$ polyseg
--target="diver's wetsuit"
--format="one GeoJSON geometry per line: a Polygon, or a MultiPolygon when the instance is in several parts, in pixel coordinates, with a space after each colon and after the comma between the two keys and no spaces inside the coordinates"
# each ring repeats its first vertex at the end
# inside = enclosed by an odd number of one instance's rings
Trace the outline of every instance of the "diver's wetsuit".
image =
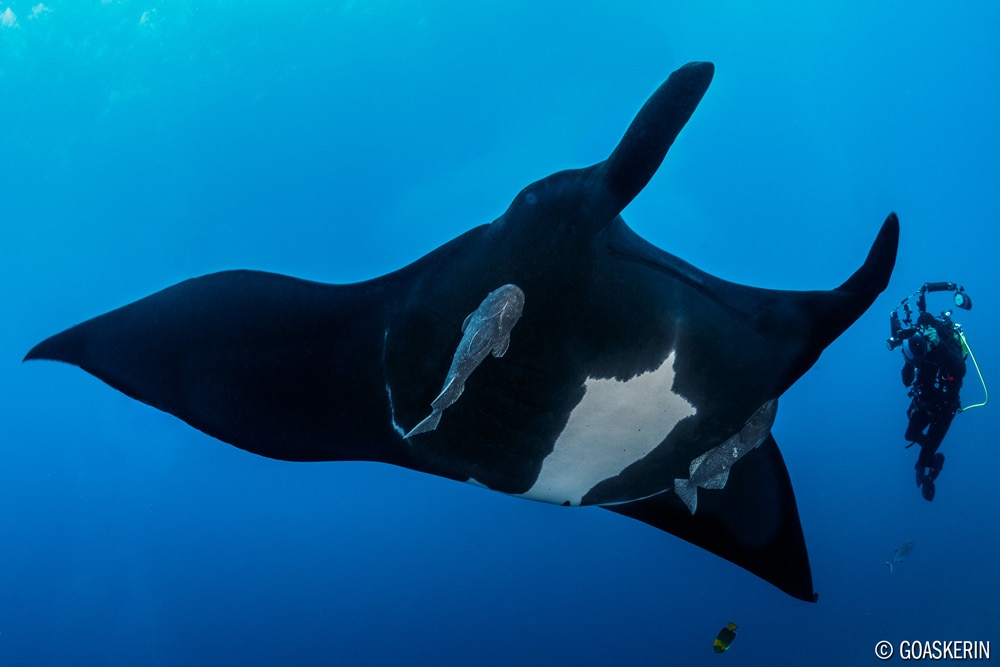
{"type": "Polygon", "coordinates": [[[959,395],[966,369],[962,345],[951,326],[943,321],[924,312],[918,320],[918,327],[933,327],[937,334],[937,343],[931,342],[921,359],[907,359],[902,370],[902,377],[904,384],[911,387],[912,400],[907,412],[909,421],[904,438],[921,446],[921,450],[916,464],[917,486],[923,486],[922,492],[925,499],[932,500],[934,495],[934,481],[940,472],[945,457],[936,453],[960,406],[959,395]]]}

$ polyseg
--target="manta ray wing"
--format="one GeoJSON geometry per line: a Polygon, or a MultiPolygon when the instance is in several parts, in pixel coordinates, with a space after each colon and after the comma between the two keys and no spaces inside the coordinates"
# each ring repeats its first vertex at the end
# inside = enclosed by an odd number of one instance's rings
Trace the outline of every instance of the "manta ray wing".
{"type": "Polygon", "coordinates": [[[671,491],[638,501],[605,507],[611,511],[627,516],[679,537],[748,570],[795,598],[811,602],[819,599],[814,590],[810,566],[793,490],[783,459],[771,435],[764,442],[746,455],[733,467],[726,487],[716,490],[699,490],[698,511],[692,515],[685,504],[671,491]]]}
{"type": "Polygon", "coordinates": [[[131,397],[175,415],[201,431],[253,453],[284,460],[303,461],[364,459],[398,462],[404,449],[395,447],[388,406],[384,384],[376,374],[354,373],[358,363],[380,364],[385,302],[376,283],[347,286],[326,285],[263,272],[230,271],[188,280],[55,335],[33,348],[25,359],[49,359],[75,364],[131,397]]]}

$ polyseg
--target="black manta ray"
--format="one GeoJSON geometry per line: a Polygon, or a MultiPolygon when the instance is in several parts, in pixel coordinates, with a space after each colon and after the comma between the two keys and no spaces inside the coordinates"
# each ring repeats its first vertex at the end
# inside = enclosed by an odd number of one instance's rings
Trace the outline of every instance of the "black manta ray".
{"type": "Polygon", "coordinates": [[[357,284],[331,285],[255,271],[228,271],[191,279],[57,334],[33,348],[25,357],[74,363],[125,394],[178,417],[213,437],[259,455],[289,461],[363,460],[388,463],[537,500],[570,505],[598,505],[662,529],[721,556],[805,601],[816,597],[789,475],[770,431],[778,397],[816,362],[821,352],[865,311],[888,283],[898,243],[898,220],[890,214],[861,268],[835,290],[794,292],[752,288],[716,279],[641,239],[618,214],[648,183],[710,84],[715,69],[711,63],[691,63],[674,72],[643,106],[608,159],[589,167],[559,172],[525,187],[496,221],[474,228],[398,271],[357,284]],[[427,417],[450,374],[465,384],[433,406],[440,420],[404,438],[427,417]],[[523,298],[509,311],[515,286],[523,298]]]}

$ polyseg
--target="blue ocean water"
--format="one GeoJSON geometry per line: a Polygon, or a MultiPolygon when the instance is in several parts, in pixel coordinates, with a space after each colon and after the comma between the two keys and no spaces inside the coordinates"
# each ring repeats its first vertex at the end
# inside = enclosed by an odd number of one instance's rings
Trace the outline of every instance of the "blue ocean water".
{"type": "MultiPolygon", "coordinates": [[[[874,664],[878,640],[979,640],[1000,651],[997,410],[994,405],[957,416],[942,449],[949,456],[934,503],[923,502],[913,484],[914,451],[902,449],[907,399],[899,378],[901,358],[885,349],[888,309],[927,280],[965,284],[976,307],[960,318],[988,382],[1000,380],[996,254],[1000,6],[993,2],[636,2],[252,1],[29,0],[0,2],[0,296],[6,324],[0,331],[0,665],[455,665],[874,664]],[[815,606],[792,599],[746,572],[669,535],[602,510],[552,507],[372,463],[278,463],[237,450],[116,392],[74,367],[20,360],[32,345],[57,331],[191,276],[242,266],[330,282],[358,281],[398,268],[465,230],[497,217],[523,185],[552,172],[604,160],[644,100],[672,70],[690,60],[712,60],[718,69],[713,84],[651,183],[623,215],[649,241],[724,279],[785,290],[835,287],[859,265],[887,212],[897,210],[903,225],[899,258],[889,289],[782,399],[774,432],[793,480],[820,600],[815,606]],[[711,639],[730,620],[741,627],[729,653],[715,657],[711,639]],[[891,576],[882,563],[907,539],[917,546],[891,576]]],[[[966,381],[967,404],[982,396],[973,374],[966,381]]]]}

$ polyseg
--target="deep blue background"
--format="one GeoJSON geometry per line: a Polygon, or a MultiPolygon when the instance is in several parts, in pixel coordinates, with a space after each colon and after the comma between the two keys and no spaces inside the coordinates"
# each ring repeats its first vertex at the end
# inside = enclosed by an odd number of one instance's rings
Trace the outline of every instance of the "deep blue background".
{"type": "MultiPolygon", "coordinates": [[[[878,639],[968,639],[1000,641],[997,412],[993,405],[958,416],[942,450],[949,456],[932,505],[921,500],[913,483],[914,450],[902,450],[906,393],[899,380],[900,355],[884,350],[889,308],[928,279],[962,282],[976,302],[961,318],[988,380],[999,378],[996,247],[1000,94],[1000,5],[994,2],[661,2],[231,1],[45,0],[46,10],[33,17],[33,1],[4,2],[17,22],[0,29],[0,380],[0,663],[15,665],[526,664],[873,664],[878,639]],[[19,362],[31,345],[61,329],[193,275],[243,266],[332,282],[358,281],[399,267],[472,226],[492,220],[524,184],[555,171],[604,159],[642,103],[670,71],[689,60],[713,60],[716,80],[654,179],[624,216],[652,242],[723,278],[772,288],[815,289],[835,287],[860,264],[885,214],[896,209],[903,223],[899,262],[888,291],[782,399],[775,430],[796,489],[820,602],[814,606],[791,599],[747,573],[676,538],[598,509],[559,509],[375,464],[291,464],[266,460],[221,444],[65,365],[19,362]],[[741,627],[731,652],[716,658],[709,648],[718,628],[731,619],[741,627]],[[907,538],[917,542],[912,556],[890,576],[882,563],[907,538]]],[[[970,374],[966,402],[982,396],[970,374]]]]}

